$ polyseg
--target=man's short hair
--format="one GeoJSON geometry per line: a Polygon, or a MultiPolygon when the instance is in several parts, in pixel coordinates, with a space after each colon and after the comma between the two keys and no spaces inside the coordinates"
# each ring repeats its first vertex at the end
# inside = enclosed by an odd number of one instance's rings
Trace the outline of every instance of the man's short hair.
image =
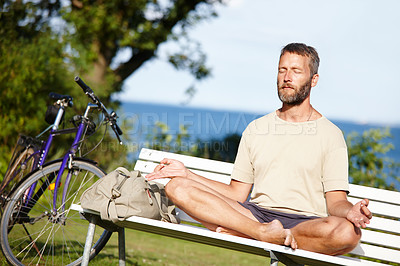
{"type": "Polygon", "coordinates": [[[318,73],[318,69],[320,60],[317,52],[316,49],[303,43],[291,43],[282,48],[280,57],[281,57],[286,53],[294,53],[299,55],[308,57],[309,59],[309,65],[311,77],[318,73]]]}

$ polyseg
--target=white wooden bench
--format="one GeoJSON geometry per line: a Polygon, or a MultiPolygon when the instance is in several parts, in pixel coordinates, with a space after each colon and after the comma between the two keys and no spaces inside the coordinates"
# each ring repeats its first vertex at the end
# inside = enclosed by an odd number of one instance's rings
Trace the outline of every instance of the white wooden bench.
{"type": "MultiPolygon", "coordinates": [[[[271,258],[271,264],[277,265],[278,261],[287,265],[371,265],[400,264],[400,192],[396,192],[362,186],[356,185],[350,185],[350,191],[349,200],[354,203],[363,198],[367,198],[371,201],[369,207],[374,216],[367,229],[363,229],[361,242],[351,253],[344,256],[330,256],[298,249],[294,251],[287,247],[239,237],[216,233],[203,228],[184,223],[178,224],[173,224],[140,217],[131,217],[124,221],[117,224],[119,229],[120,266],[125,264],[125,255],[124,228],[129,228],[201,243],[264,256],[271,258]],[[370,259],[380,260],[380,263],[370,261],[370,259]]],[[[211,179],[226,183],[230,183],[230,174],[233,168],[233,164],[171,153],[147,149],[142,149],[134,170],[139,170],[144,174],[152,172],[155,166],[164,158],[173,158],[181,161],[194,172],[211,179]]],[[[87,241],[85,247],[83,265],[87,265],[91,243],[95,225],[93,221],[89,225],[87,241]]],[[[177,213],[183,222],[196,222],[178,208],[177,213]]],[[[71,208],[81,212],[94,213],[89,210],[83,210],[79,205],[75,205],[71,208]]],[[[168,181],[164,178],[163,183],[168,181]]]]}

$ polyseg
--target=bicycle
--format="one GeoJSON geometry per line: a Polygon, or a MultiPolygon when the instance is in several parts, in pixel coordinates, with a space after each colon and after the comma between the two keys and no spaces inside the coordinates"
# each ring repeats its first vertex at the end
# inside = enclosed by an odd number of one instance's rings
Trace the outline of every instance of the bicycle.
{"type": "MultiPolygon", "coordinates": [[[[47,140],[37,154],[40,154],[38,163],[34,166],[34,170],[23,178],[8,197],[1,220],[0,236],[1,248],[8,262],[14,265],[45,264],[60,265],[76,265],[80,264],[85,242],[87,227],[87,222],[80,217],[79,213],[69,211],[69,207],[74,203],[79,204],[81,193],[106,174],[93,160],[77,157],[76,155],[85,139],[88,130],[93,130],[94,124],[89,118],[89,112],[94,109],[100,110],[104,116],[104,122],[110,125],[120,143],[122,132],[116,123],[117,117],[115,112],[109,112],[93,91],[77,76],[75,81],[90,99],[83,116],[75,116],[73,120],[80,120],[78,125],[73,128],[58,130],[53,127],[47,140]],[[53,136],[75,132],[75,138],[70,148],[63,158],[43,164],[52,141],[53,136]]],[[[105,230],[96,235],[92,248],[90,258],[95,257],[105,245],[112,234],[105,230]]],[[[73,101],[71,97],[61,95],[58,101],[68,102],[73,101]]],[[[55,124],[61,121],[64,111],[58,111],[55,124]]]]}
{"type": "Polygon", "coordinates": [[[45,121],[51,125],[36,137],[32,137],[20,134],[15,147],[6,172],[2,182],[0,185],[0,212],[3,213],[3,209],[16,187],[25,175],[33,171],[44,164],[53,141],[54,136],[62,132],[62,134],[70,132],[64,131],[58,131],[58,129],[63,120],[66,107],[67,108],[73,106],[73,100],[71,96],[58,94],[52,92],[48,96],[56,102],[52,105],[48,106],[45,117],[45,121]],[[40,137],[45,134],[45,133],[50,130],[50,135],[46,141],[41,140],[40,137]]]}

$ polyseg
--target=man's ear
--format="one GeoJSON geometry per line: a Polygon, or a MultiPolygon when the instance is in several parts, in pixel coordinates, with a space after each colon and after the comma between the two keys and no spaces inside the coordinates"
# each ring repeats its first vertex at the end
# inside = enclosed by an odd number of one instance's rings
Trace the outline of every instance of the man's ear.
{"type": "Polygon", "coordinates": [[[314,76],[312,78],[311,83],[311,87],[315,87],[317,84],[319,79],[319,75],[318,74],[314,74],[314,76]]]}

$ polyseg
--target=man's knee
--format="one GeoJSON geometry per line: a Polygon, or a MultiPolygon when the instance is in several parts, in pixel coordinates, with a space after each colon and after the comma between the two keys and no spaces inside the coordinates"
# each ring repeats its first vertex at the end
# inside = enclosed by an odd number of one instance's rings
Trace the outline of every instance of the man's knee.
{"type": "Polygon", "coordinates": [[[328,224],[330,224],[331,228],[330,234],[331,239],[336,239],[338,244],[344,248],[345,253],[350,251],[355,248],[358,244],[360,240],[361,236],[361,230],[353,225],[354,224],[344,218],[336,217],[328,217],[327,220],[328,224]]]}
{"type": "Polygon", "coordinates": [[[188,185],[189,187],[188,181],[184,178],[174,178],[169,181],[165,187],[165,190],[167,197],[174,201],[174,202],[187,196],[186,194],[188,190],[188,185]]]}
{"type": "Polygon", "coordinates": [[[353,250],[358,244],[361,238],[361,230],[352,223],[346,219],[343,220],[345,220],[343,223],[343,237],[345,242],[349,248],[349,251],[353,250]]]}

